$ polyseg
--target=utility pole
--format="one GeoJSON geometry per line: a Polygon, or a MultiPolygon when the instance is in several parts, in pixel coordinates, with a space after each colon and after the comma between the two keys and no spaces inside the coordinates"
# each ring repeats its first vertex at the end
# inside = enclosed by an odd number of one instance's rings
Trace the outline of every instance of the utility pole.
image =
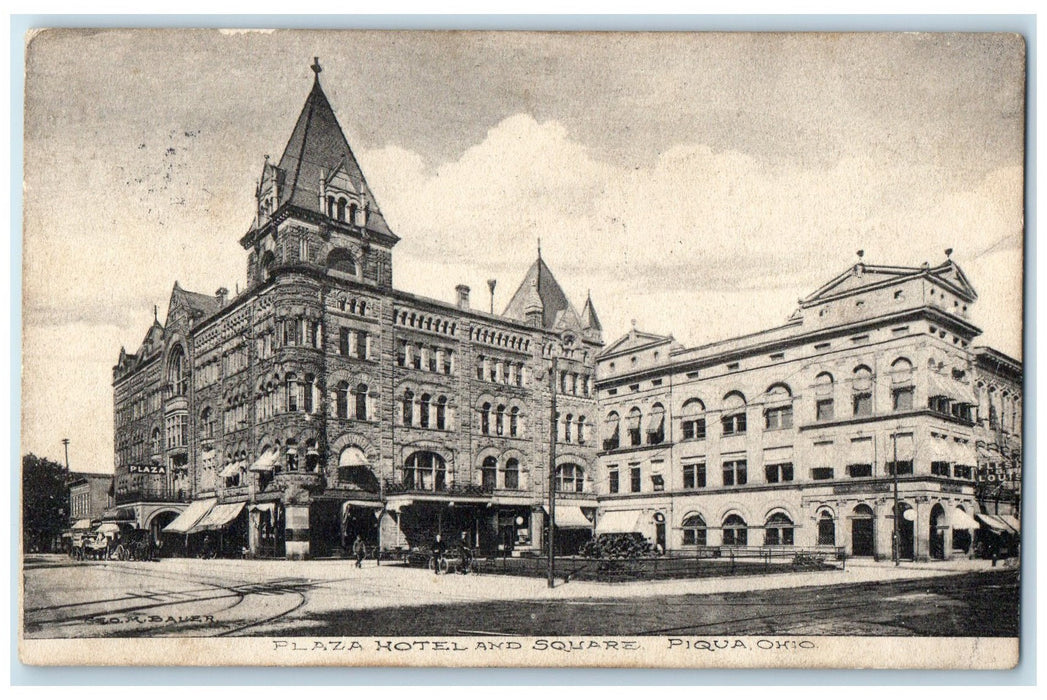
{"type": "Polygon", "coordinates": [[[551,393],[550,414],[550,440],[548,474],[548,509],[549,513],[548,530],[548,573],[547,584],[549,588],[554,588],[554,541],[556,469],[557,412],[557,390],[558,358],[554,350],[550,374],[550,389],[551,393]]]}
{"type": "Polygon", "coordinates": [[[70,470],[69,459],[69,452],[68,448],[70,443],[70,438],[63,438],[61,441],[64,447],[65,455],[65,465],[67,478],[70,470]]]}
{"type": "Polygon", "coordinates": [[[895,566],[900,566],[900,524],[901,514],[899,510],[898,456],[897,445],[897,433],[892,434],[893,448],[893,477],[894,517],[893,522],[894,526],[893,539],[893,557],[895,566]]]}

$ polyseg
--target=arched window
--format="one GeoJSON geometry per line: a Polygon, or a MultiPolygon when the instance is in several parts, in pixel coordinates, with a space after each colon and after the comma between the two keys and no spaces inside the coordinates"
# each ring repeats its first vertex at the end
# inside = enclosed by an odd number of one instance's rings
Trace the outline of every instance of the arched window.
{"type": "Polygon", "coordinates": [[[703,518],[698,514],[690,514],[684,518],[682,525],[684,546],[705,546],[707,543],[707,527],[703,518]]]}
{"type": "Polygon", "coordinates": [[[519,434],[519,421],[520,409],[516,405],[510,408],[509,419],[509,435],[516,438],[519,434]]]}
{"type": "Polygon", "coordinates": [[[336,218],[340,221],[345,221],[346,213],[346,208],[347,200],[343,198],[339,198],[337,201],[336,212],[336,218]]]}
{"type": "Polygon", "coordinates": [[[348,402],[349,388],[347,382],[343,381],[336,385],[334,392],[335,414],[336,418],[344,419],[348,418],[348,402]]]}
{"type": "Polygon", "coordinates": [[[515,458],[511,458],[506,461],[504,473],[504,487],[507,489],[516,489],[520,488],[520,472],[519,461],[515,458]]]}
{"type": "Polygon", "coordinates": [[[327,211],[327,215],[333,218],[335,215],[335,206],[334,197],[329,195],[326,199],[327,211]]]}
{"type": "Polygon", "coordinates": [[[765,430],[776,430],[789,429],[793,427],[793,418],[792,395],[791,389],[787,385],[779,383],[769,387],[765,393],[767,406],[764,411],[765,423],[765,430]]]}
{"type": "Polygon", "coordinates": [[[907,358],[898,358],[891,364],[892,401],[892,410],[897,411],[905,411],[912,410],[914,405],[913,366],[907,358]]]}
{"type": "Polygon", "coordinates": [[[357,264],[352,252],[344,248],[335,248],[328,254],[326,266],[330,269],[345,273],[351,275],[357,275],[357,264]]]}
{"type": "Polygon", "coordinates": [[[355,419],[363,421],[368,420],[368,394],[369,388],[367,384],[361,383],[357,385],[355,392],[355,419]]]}
{"type": "Polygon", "coordinates": [[[721,418],[723,432],[724,436],[743,434],[747,432],[746,401],[745,396],[739,392],[735,391],[726,394],[723,400],[723,407],[724,413],[721,418]]]}
{"type": "Polygon", "coordinates": [[[860,365],[854,369],[852,380],[852,403],[854,416],[869,416],[873,414],[872,372],[870,368],[864,365],[860,365]]]}
{"type": "Polygon", "coordinates": [[[379,493],[380,489],[379,481],[370,467],[368,459],[361,449],[354,446],[344,448],[339,456],[338,481],[352,488],[358,489],[372,493],[379,493]]]}
{"type": "Polygon", "coordinates": [[[633,407],[629,412],[627,419],[627,430],[629,437],[629,442],[630,446],[639,446],[641,443],[641,425],[642,415],[639,407],[633,407]]]}
{"type": "Polygon", "coordinates": [[[814,390],[816,405],[816,419],[819,421],[826,421],[834,419],[834,378],[829,372],[822,372],[815,377],[814,390]]]}
{"type": "Polygon", "coordinates": [[[159,455],[161,451],[161,430],[158,428],[154,428],[151,435],[151,443],[152,455],[159,455]]]}
{"type": "Polygon", "coordinates": [[[503,435],[504,433],[505,423],[504,418],[506,407],[503,405],[498,405],[495,411],[495,431],[497,435],[503,435]]]}
{"type": "Polygon", "coordinates": [[[577,421],[577,428],[576,432],[577,436],[577,441],[580,446],[586,444],[585,427],[585,416],[578,416],[577,421]]]}
{"type": "Polygon", "coordinates": [[[490,420],[491,404],[486,402],[481,407],[480,412],[481,426],[481,433],[485,435],[490,434],[490,420]]]}
{"type": "Polygon", "coordinates": [[[735,513],[726,517],[722,524],[723,546],[743,546],[747,545],[747,526],[743,518],[735,513]]]}
{"type": "Polygon", "coordinates": [[[272,279],[273,269],[275,262],[275,254],[271,251],[265,251],[260,260],[260,266],[263,278],[267,280],[272,279]]]}
{"type": "Polygon", "coordinates": [[[573,414],[567,414],[564,419],[563,424],[564,428],[563,435],[564,442],[569,443],[572,441],[572,431],[574,419],[573,414]]]}
{"type": "Polygon", "coordinates": [[[183,396],[187,392],[188,386],[188,377],[185,354],[181,344],[177,344],[172,347],[168,360],[167,375],[167,379],[174,396],[183,396]]]}
{"type": "Polygon", "coordinates": [[[437,399],[436,406],[436,428],[440,430],[447,430],[447,396],[441,396],[437,399]]]}
{"type": "Polygon", "coordinates": [[[403,468],[403,483],[406,488],[430,491],[446,491],[446,462],[442,456],[436,453],[427,451],[420,451],[411,454],[407,459],[403,468]]]}
{"type": "Polygon", "coordinates": [[[584,470],[580,465],[574,464],[564,464],[556,468],[555,477],[556,489],[563,492],[580,493],[584,492],[585,486],[584,470]]]}
{"type": "Polygon", "coordinates": [[[665,431],[664,427],[665,423],[665,411],[664,406],[660,403],[655,403],[652,407],[648,422],[647,431],[647,440],[648,444],[659,444],[664,441],[665,431]]]}
{"type": "Polygon", "coordinates": [[[430,411],[432,396],[425,392],[421,397],[419,405],[419,423],[422,428],[430,428],[430,411]]]}
{"type": "Polygon", "coordinates": [[[607,415],[605,422],[605,436],[603,442],[603,450],[609,450],[617,449],[620,445],[620,418],[618,412],[612,411],[607,415]]]}
{"type": "Polygon", "coordinates": [[[408,426],[412,425],[414,420],[414,392],[407,388],[404,393],[402,401],[402,424],[408,426]]]}
{"type": "Polygon", "coordinates": [[[769,516],[765,524],[765,530],[764,545],[792,545],[794,542],[794,526],[793,522],[788,515],[782,512],[778,512],[769,516]]]}
{"type": "Polygon", "coordinates": [[[704,403],[695,397],[684,402],[682,407],[681,434],[683,440],[702,440],[706,438],[706,419],[704,415],[706,409],[704,403]]]}
{"type": "Polygon", "coordinates": [[[206,407],[201,411],[200,421],[201,427],[200,434],[202,439],[210,439],[214,437],[214,421],[212,407],[206,407]]]}
{"type": "Polygon", "coordinates": [[[486,492],[496,488],[497,470],[497,459],[492,456],[488,456],[483,461],[481,469],[481,486],[486,492]]]}
{"type": "Polygon", "coordinates": [[[357,213],[358,209],[357,205],[354,203],[349,205],[349,211],[348,222],[353,225],[357,225],[357,213]]]}

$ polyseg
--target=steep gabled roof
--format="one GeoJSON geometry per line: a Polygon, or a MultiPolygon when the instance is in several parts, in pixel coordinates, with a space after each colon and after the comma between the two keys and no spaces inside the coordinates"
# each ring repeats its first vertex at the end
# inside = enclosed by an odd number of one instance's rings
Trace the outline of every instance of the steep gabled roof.
{"type": "Polygon", "coordinates": [[[559,317],[566,321],[571,318],[578,319],[578,315],[550,270],[540,255],[531,266],[502,314],[520,321],[526,321],[526,312],[529,306],[533,305],[533,295],[532,288],[536,289],[542,305],[543,320],[542,327],[551,330],[557,323],[559,317]],[[561,312],[570,310],[570,314],[561,318],[561,312]]]}
{"type": "Polygon", "coordinates": [[[169,309],[181,306],[187,309],[191,318],[210,316],[221,308],[220,302],[216,296],[192,292],[181,288],[177,280],[173,286],[169,309]]]}
{"type": "Polygon", "coordinates": [[[321,213],[319,184],[322,176],[327,178],[340,167],[354,184],[367,202],[370,214],[367,228],[389,236],[393,235],[381,212],[339,124],[332,108],[321,86],[317,76],[277,166],[282,174],[283,182],[280,188],[278,206],[289,203],[300,208],[321,213]]]}
{"type": "Polygon", "coordinates": [[[591,298],[591,295],[587,294],[587,298],[582,311],[581,317],[582,323],[584,328],[593,330],[602,331],[602,327],[591,298]]]}
{"type": "Polygon", "coordinates": [[[805,308],[829,299],[860,291],[897,283],[922,276],[934,280],[951,288],[957,293],[971,301],[977,299],[977,294],[958,265],[950,259],[934,267],[927,265],[916,267],[870,265],[859,262],[824,285],[801,301],[801,307],[805,308]]]}

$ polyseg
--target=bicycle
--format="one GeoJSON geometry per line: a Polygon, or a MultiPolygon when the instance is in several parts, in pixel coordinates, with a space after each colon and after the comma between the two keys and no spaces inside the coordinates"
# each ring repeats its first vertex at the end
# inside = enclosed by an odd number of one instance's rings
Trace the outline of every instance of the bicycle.
{"type": "Polygon", "coordinates": [[[448,560],[442,555],[431,555],[428,561],[427,568],[436,575],[443,574],[447,574],[449,567],[448,560]]]}

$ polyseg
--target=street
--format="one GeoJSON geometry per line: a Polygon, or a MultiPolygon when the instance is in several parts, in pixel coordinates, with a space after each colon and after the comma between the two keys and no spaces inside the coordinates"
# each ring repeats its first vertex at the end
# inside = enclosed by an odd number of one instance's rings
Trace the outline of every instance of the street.
{"type": "Polygon", "coordinates": [[[25,563],[24,625],[26,638],[169,636],[392,636],[449,635],[665,635],[726,634],[980,636],[1018,636],[1019,576],[1016,568],[990,568],[988,562],[939,562],[924,564],[848,563],[847,570],[617,584],[572,581],[550,590],[542,579],[491,575],[435,576],[424,570],[370,563],[358,570],[349,561],[321,560],[306,562],[172,559],[155,562],[75,562],[58,555],[29,555],[25,563]]]}

